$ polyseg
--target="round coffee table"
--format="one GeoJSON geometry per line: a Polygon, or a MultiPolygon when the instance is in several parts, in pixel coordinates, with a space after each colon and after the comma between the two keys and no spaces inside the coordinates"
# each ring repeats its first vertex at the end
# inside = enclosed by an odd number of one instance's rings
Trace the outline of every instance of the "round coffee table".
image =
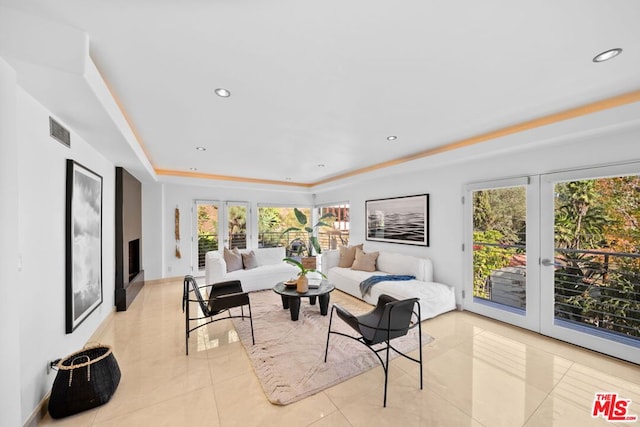
{"type": "Polygon", "coordinates": [[[283,309],[290,309],[291,321],[297,321],[299,317],[299,311],[301,302],[301,298],[309,298],[310,305],[316,305],[316,298],[319,300],[320,314],[326,316],[328,311],[328,307],[330,299],[330,294],[336,287],[324,279],[317,287],[310,287],[306,293],[298,293],[295,287],[289,287],[285,286],[284,282],[280,282],[275,285],[273,291],[280,295],[282,300],[283,309]]]}

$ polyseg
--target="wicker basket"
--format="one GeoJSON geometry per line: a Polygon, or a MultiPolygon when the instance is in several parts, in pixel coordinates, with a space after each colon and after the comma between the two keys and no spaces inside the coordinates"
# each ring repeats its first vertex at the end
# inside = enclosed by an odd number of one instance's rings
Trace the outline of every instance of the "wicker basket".
{"type": "Polygon", "coordinates": [[[61,418],[99,406],[109,401],[118,386],[121,376],[119,367],[110,347],[101,345],[91,347],[87,347],[60,360],[57,366],[58,372],[54,381],[48,405],[48,409],[52,418],[61,418]]]}

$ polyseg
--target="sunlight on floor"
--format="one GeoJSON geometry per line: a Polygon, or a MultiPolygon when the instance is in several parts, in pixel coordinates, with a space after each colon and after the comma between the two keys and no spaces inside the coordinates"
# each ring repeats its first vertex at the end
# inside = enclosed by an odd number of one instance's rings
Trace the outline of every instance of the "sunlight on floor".
{"type": "Polygon", "coordinates": [[[201,426],[369,426],[542,426],[610,425],[603,417],[591,418],[595,392],[614,392],[631,401],[630,414],[640,414],[640,369],[636,366],[466,312],[451,312],[423,322],[424,331],[436,339],[424,347],[424,390],[418,388],[418,370],[411,362],[398,358],[391,362],[387,409],[381,406],[383,374],[379,367],[290,405],[277,407],[267,401],[231,321],[223,320],[194,331],[189,341],[190,355],[185,357],[184,316],[180,307],[182,282],[147,285],[128,311],[114,314],[92,339],[112,346],[122,372],[122,381],[112,400],[104,406],[55,422],[47,416],[39,425],[100,426],[180,425],[201,426]]]}

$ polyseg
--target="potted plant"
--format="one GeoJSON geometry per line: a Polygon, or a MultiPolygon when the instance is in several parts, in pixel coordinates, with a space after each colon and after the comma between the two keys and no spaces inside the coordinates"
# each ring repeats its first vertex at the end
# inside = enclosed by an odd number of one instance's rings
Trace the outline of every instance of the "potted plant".
{"type": "Polygon", "coordinates": [[[317,223],[311,227],[308,224],[307,216],[297,208],[294,208],[294,212],[296,219],[300,225],[299,227],[290,227],[282,232],[283,235],[291,231],[306,231],[308,240],[306,245],[302,248],[307,252],[306,256],[312,259],[312,263],[307,259],[303,259],[303,261],[307,267],[315,268],[315,264],[314,249],[316,254],[320,254],[322,251],[317,236],[314,234],[319,227],[329,227],[330,225],[323,221],[329,218],[334,218],[334,214],[330,213],[326,213],[320,217],[317,223]]]}
{"type": "Polygon", "coordinates": [[[314,268],[308,268],[304,266],[301,262],[295,259],[287,257],[282,260],[299,268],[296,290],[300,293],[308,292],[308,282],[307,273],[314,272],[319,274],[326,279],[326,275],[319,271],[314,268]]]}

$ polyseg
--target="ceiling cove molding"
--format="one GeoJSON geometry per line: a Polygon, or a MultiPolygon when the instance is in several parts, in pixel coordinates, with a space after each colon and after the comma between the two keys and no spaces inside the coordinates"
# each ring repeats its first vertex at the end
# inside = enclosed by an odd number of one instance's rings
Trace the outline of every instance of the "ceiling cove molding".
{"type": "Polygon", "coordinates": [[[150,154],[135,128],[134,129],[133,124],[122,105],[109,84],[103,77],[99,70],[90,57],[89,57],[87,69],[92,72],[87,72],[85,76],[91,89],[119,131],[126,142],[142,165],[145,171],[156,181],[157,179],[150,154]]]}
{"type": "Polygon", "coordinates": [[[523,122],[493,131],[443,145],[413,154],[348,172],[315,182],[311,186],[316,186],[352,177],[366,173],[394,166],[411,161],[470,146],[491,140],[549,125],[633,103],[640,102],[640,89],[627,93],[556,113],[523,122]]]}
{"type": "Polygon", "coordinates": [[[356,176],[442,153],[463,148],[499,138],[587,115],[633,103],[640,102],[640,89],[627,93],[566,110],[523,122],[503,128],[468,138],[446,144],[410,155],[394,159],[341,174],[309,184],[239,177],[161,169],[155,169],[156,175],[161,175],[216,180],[229,181],[310,188],[356,176]]]}
{"type": "Polygon", "coordinates": [[[202,179],[248,183],[296,187],[309,188],[316,184],[295,183],[297,182],[272,180],[252,178],[231,176],[194,172],[190,172],[162,169],[157,169],[156,167],[155,172],[158,176],[169,176],[191,178],[202,179]]]}

